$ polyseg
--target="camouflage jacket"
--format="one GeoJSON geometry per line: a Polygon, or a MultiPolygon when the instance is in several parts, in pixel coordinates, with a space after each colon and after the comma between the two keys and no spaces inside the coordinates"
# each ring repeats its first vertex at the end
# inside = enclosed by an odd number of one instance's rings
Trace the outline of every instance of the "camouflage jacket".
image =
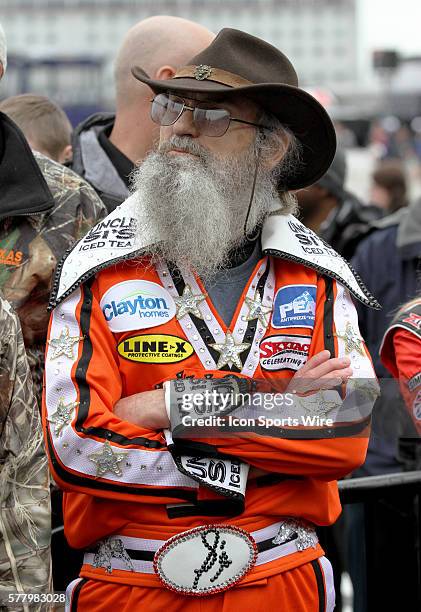
{"type": "MultiPolygon", "coordinates": [[[[0,297],[0,574],[0,609],[17,610],[23,609],[22,605],[12,606],[4,605],[8,592],[34,592],[45,593],[52,592],[51,579],[50,544],[51,526],[48,466],[42,439],[42,432],[39,413],[33,392],[33,386],[18,318],[7,301],[0,297]]],[[[29,609],[41,609],[40,605],[29,609]]]]}
{"type": "Polygon", "coordinates": [[[19,129],[6,115],[0,113],[0,288],[5,298],[13,304],[20,318],[27,353],[36,388],[36,396],[40,397],[46,334],[49,318],[47,307],[53,272],[58,261],[69,247],[85,234],[87,230],[106,214],[106,209],[92,187],[71,170],[31,150],[19,129]]]}

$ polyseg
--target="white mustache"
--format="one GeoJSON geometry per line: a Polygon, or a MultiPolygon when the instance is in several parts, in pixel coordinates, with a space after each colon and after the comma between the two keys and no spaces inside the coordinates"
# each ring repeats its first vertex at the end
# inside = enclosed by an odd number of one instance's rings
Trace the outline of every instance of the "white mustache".
{"type": "Polygon", "coordinates": [[[189,153],[198,157],[204,161],[206,161],[214,157],[206,149],[196,142],[191,138],[187,136],[183,137],[179,136],[172,136],[169,140],[164,142],[160,144],[158,148],[158,152],[165,154],[172,150],[177,149],[187,153],[189,153]]]}

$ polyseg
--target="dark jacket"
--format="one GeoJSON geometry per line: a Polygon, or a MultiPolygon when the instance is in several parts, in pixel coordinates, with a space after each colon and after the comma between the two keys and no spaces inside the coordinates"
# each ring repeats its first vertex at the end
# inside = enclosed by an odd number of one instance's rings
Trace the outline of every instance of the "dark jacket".
{"type": "Polygon", "coordinates": [[[377,228],[360,244],[351,263],[363,279],[368,288],[382,305],[382,311],[371,312],[370,309],[357,307],[361,332],[373,357],[376,372],[380,376],[388,376],[388,373],[381,363],[379,356],[380,343],[387,327],[389,326],[398,307],[415,296],[421,288],[421,278],[416,274],[420,265],[421,249],[421,199],[411,207],[402,209],[372,225],[377,228]]]}
{"type": "Polygon", "coordinates": [[[89,117],[74,130],[72,143],[73,149],[73,159],[70,167],[79,175],[89,182],[103,201],[109,213],[111,212],[128,197],[129,191],[126,185],[119,175],[112,162],[98,140],[99,133],[105,129],[111,129],[114,123],[115,115],[111,113],[98,113],[89,117]]]}
{"type": "Polygon", "coordinates": [[[384,380],[390,378],[390,374],[381,363],[379,353],[381,341],[397,310],[402,304],[411,299],[421,290],[420,263],[421,259],[421,199],[412,205],[374,223],[372,228],[376,228],[359,246],[351,263],[362,278],[367,286],[382,306],[382,310],[374,312],[356,303],[361,334],[365,339],[382,386],[382,396],[374,410],[373,434],[363,474],[377,474],[400,469],[400,464],[396,459],[398,438],[403,437],[412,437],[414,431],[401,400],[396,386],[384,380]]]}
{"type": "Polygon", "coordinates": [[[0,114],[0,287],[5,297],[14,307],[19,315],[28,356],[35,382],[40,386],[42,374],[42,367],[49,316],[47,309],[53,274],[56,264],[68,248],[106,214],[104,206],[93,189],[74,172],[42,155],[32,151],[19,128],[4,113],[0,114]]]}
{"type": "Polygon", "coordinates": [[[359,244],[367,235],[371,223],[381,218],[383,214],[381,209],[372,205],[365,205],[356,197],[352,194],[344,191],[343,195],[340,199],[340,205],[333,210],[331,214],[322,225],[320,232],[320,236],[339,253],[348,260],[352,258],[359,244]]]}

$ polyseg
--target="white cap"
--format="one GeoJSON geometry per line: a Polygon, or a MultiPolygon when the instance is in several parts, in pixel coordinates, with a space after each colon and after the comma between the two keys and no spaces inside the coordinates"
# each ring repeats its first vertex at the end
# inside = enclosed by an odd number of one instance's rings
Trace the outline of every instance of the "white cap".
{"type": "Polygon", "coordinates": [[[6,70],[7,62],[7,48],[6,37],[3,29],[0,23],[0,61],[3,65],[3,70],[5,71],[6,70]]]}

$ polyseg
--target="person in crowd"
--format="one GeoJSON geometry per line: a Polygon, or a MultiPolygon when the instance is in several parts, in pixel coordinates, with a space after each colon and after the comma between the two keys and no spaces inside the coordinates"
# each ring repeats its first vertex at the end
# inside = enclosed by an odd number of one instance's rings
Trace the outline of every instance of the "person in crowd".
{"type": "Polygon", "coordinates": [[[158,129],[149,116],[150,92],[147,87],[133,79],[130,70],[134,64],[141,62],[150,76],[157,79],[169,79],[174,73],[176,68],[209,44],[214,36],[210,31],[200,25],[182,18],[167,16],[154,16],[139,22],[127,32],[116,58],[114,74],[116,105],[116,113],[98,113],[88,118],[76,128],[73,138],[73,159],[71,167],[80,175],[90,182],[102,199],[110,212],[129,195],[130,176],[135,167],[150,151],[158,135],[158,129]]]}
{"type": "MultiPolygon", "coordinates": [[[[51,289],[54,269],[67,249],[87,232],[90,227],[105,215],[104,205],[90,185],[69,169],[37,152],[32,152],[21,130],[6,114],[0,112],[0,235],[0,287],[5,297],[14,307],[19,315],[30,365],[34,380],[36,396],[40,402],[41,394],[45,346],[49,316],[47,310],[48,300],[51,289]]],[[[2,75],[6,65],[6,40],[3,34],[2,43],[4,54],[0,60],[2,75]]],[[[119,229],[113,229],[117,237],[119,229]]]]}
{"type": "Polygon", "coordinates": [[[357,307],[361,329],[371,353],[377,374],[382,378],[389,376],[379,357],[379,350],[384,333],[391,323],[393,315],[401,305],[418,294],[420,279],[418,272],[421,243],[421,200],[417,199],[407,207],[402,208],[374,223],[372,233],[360,243],[352,260],[353,266],[382,305],[382,309],[373,316],[369,309],[357,307]]]}
{"type": "MultiPolygon", "coordinates": [[[[40,414],[33,391],[33,385],[26,354],[19,320],[9,303],[0,296],[0,505],[0,604],[2,609],[23,609],[22,604],[8,600],[9,593],[52,594],[50,545],[51,533],[51,519],[48,465],[43,442],[40,414]]],[[[31,605],[31,610],[45,610],[46,606],[39,603],[31,605]]]]}
{"type": "MultiPolygon", "coordinates": [[[[383,365],[398,382],[401,394],[404,399],[409,416],[414,428],[411,436],[402,437],[399,441],[399,456],[404,472],[421,471],[421,299],[419,295],[402,306],[395,315],[384,336],[380,350],[380,357],[383,365]]],[[[382,602],[384,610],[388,606],[396,608],[401,605],[406,609],[415,609],[420,602],[419,583],[420,575],[419,571],[417,543],[414,532],[420,526],[414,501],[414,490],[409,487],[403,487],[392,499],[392,504],[389,498],[383,506],[380,527],[385,534],[388,523],[396,525],[400,537],[393,538],[392,543],[400,547],[392,549],[392,555],[405,553],[407,561],[398,575],[402,592],[389,599],[387,605],[385,595],[382,602]]],[[[394,420],[394,409],[390,406],[389,420],[394,420]]],[[[380,571],[375,589],[382,579],[380,571]]],[[[385,552],[387,544],[385,543],[379,553],[385,552]]]]}
{"type": "Polygon", "coordinates": [[[69,609],[94,611],[106,607],[197,610],[197,594],[201,609],[280,609],[313,612],[335,608],[331,567],[317,543],[314,524],[332,524],[341,511],[336,481],[362,463],[366,454],[369,415],[350,408],[345,421],[302,429],[296,435],[277,426],[270,433],[218,435],[218,428],[204,428],[201,436],[178,424],[180,402],[193,390],[203,399],[207,391],[221,384],[244,389],[259,381],[274,388],[302,389],[305,380],[312,392],[330,382],[329,397],[300,396],[298,403],[319,416],[342,406],[338,385],[348,400],[356,383],[353,371],[373,385],[374,370],[360,334],[351,294],[368,305],[379,306],[341,258],[291,214],[296,208],[291,192],[314,183],[327,171],[335,152],[335,132],[325,109],[299,86],[296,72],[285,54],[264,41],[235,29],[223,29],[209,46],[165,80],[150,78],[140,66],[132,69],[137,80],[151,88],[151,117],[160,128],[159,145],[135,171],[135,193],[76,245],[59,269],[51,299],[52,314],[47,352],[43,420],[51,469],[57,483],[65,490],[65,531],[71,546],[87,549],[80,577],[69,585],[67,594],[69,609]],[[110,239],[107,230],[123,215],[131,232],[118,243],[110,239]]]}
{"type": "Polygon", "coordinates": [[[72,127],[66,113],[54,102],[47,97],[33,94],[23,94],[10,97],[0,102],[0,111],[6,114],[22,131],[31,148],[57,162],[63,164],[70,161],[72,156],[71,139],[72,127]]]}
{"type": "MultiPolygon", "coordinates": [[[[421,297],[418,296],[400,308],[385,333],[380,349],[380,357],[383,365],[399,382],[401,392],[417,432],[417,446],[420,447],[421,427],[421,297]]],[[[411,469],[421,469],[421,455],[414,453],[413,457],[415,461],[411,469]]]]}
{"type": "Polygon", "coordinates": [[[403,207],[408,206],[407,193],[407,183],[404,169],[401,161],[393,159],[388,159],[380,162],[372,175],[369,200],[372,205],[377,207],[387,214],[393,213],[403,207]]]}
{"type": "MultiPolygon", "coordinates": [[[[0,112],[0,287],[6,299],[14,306],[20,319],[27,355],[34,383],[34,391],[37,402],[41,404],[45,349],[49,316],[47,308],[54,270],[66,250],[87,232],[92,225],[105,216],[105,207],[91,186],[71,170],[37,152],[33,152],[20,129],[6,114],[0,112]]],[[[54,527],[61,525],[61,495],[54,491],[52,497],[54,527]]],[[[4,74],[7,62],[6,41],[3,30],[0,34],[0,75],[4,74]]],[[[53,564],[53,572],[64,571],[74,575],[67,564],[53,564]]],[[[62,547],[58,549],[53,542],[53,558],[66,556],[62,547]]],[[[110,231],[118,240],[120,229],[115,226],[110,231]]]]}
{"type": "Polygon", "coordinates": [[[335,130],[337,138],[338,146],[342,149],[354,148],[358,146],[358,141],[355,132],[351,129],[344,123],[340,121],[334,121],[335,130]]]}
{"type": "Polygon", "coordinates": [[[297,192],[297,197],[299,206],[300,218],[304,224],[315,232],[345,258],[350,259],[353,255],[358,244],[365,236],[371,222],[381,217],[381,211],[375,206],[364,205],[357,197],[345,189],[346,171],[346,161],[345,154],[341,149],[337,149],[333,162],[325,175],[314,184],[297,192]]]}

